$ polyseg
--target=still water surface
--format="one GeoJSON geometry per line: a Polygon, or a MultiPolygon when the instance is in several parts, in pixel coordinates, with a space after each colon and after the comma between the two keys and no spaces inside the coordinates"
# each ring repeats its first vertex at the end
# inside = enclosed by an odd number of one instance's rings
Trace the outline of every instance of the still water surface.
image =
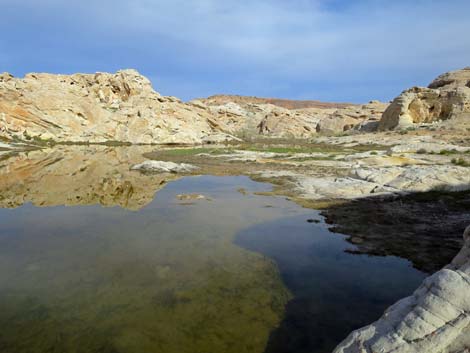
{"type": "Polygon", "coordinates": [[[144,176],[119,166],[126,165],[126,155],[107,149],[107,159],[99,159],[95,150],[91,156],[82,150],[77,153],[31,155],[12,160],[0,168],[0,233],[0,352],[5,353],[119,353],[196,353],[330,352],[349,332],[378,318],[386,307],[398,299],[411,293],[425,277],[407,262],[393,257],[381,258],[347,254],[344,250],[351,247],[340,234],[331,234],[316,211],[305,209],[280,197],[256,196],[254,192],[271,190],[269,185],[252,181],[246,177],[188,177],[173,181],[174,176],[144,176]],[[200,193],[207,198],[194,201],[180,201],[177,195],[200,193]],[[321,223],[307,223],[312,217],[321,223]]]}

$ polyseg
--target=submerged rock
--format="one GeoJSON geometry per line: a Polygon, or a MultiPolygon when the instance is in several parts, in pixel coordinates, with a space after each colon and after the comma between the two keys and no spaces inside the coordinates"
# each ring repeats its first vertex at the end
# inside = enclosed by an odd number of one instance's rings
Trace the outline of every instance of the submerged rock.
{"type": "Polygon", "coordinates": [[[175,197],[180,201],[187,201],[204,200],[211,200],[211,199],[204,195],[200,194],[179,194],[175,197]]]}
{"type": "Polygon", "coordinates": [[[400,301],[388,309],[382,318],[371,325],[354,332],[335,349],[334,353],[358,353],[367,352],[396,353],[467,353],[470,346],[470,229],[469,226],[464,233],[465,246],[450,265],[426,279],[418,290],[411,296],[400,301]]]}
{"type": "Polygon", "coordinates": [[[130,170],[138,170],[146,172],[156,172],[179,173],[185,173],[190,172],[198,168],[197,167],[189,164],[181,163],[180,164],[171,162],[157,161],[151,160],[132,166],[130,170]]]}

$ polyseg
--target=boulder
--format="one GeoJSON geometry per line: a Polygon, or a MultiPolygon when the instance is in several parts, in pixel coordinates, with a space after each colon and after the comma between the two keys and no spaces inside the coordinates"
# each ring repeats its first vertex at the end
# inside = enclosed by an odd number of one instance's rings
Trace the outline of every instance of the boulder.
{"type": "Polygon", "coordinates": [[[351,130],[361,122],[356,119],[348,116],[337,115],[336,114],[328,116],[320,120],[316,127],[316,131],[319,133],[328,134],[332,134],[344,132],[351,130]]]}

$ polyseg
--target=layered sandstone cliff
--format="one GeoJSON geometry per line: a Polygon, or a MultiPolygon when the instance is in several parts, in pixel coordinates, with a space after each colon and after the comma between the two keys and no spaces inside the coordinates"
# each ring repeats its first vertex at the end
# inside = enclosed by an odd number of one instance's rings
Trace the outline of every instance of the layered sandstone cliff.
{"type": "Polygon", "coordinates": [[[208,112],[195,106],[188,105],[173,97],[165,97],[154,91],[149,80],[134,70],[122,70],[114,74],[106,73],[65,75],[41,74],[29,74],[22,78],[16,78],[6,73],[0,75],[0,138],[7,140],[73,142],[85,142],[98,143],[114,141],[129,143],[149,144],[174,143],[199,143],[213,134],[220,132],[211,125],[208,112]]]}

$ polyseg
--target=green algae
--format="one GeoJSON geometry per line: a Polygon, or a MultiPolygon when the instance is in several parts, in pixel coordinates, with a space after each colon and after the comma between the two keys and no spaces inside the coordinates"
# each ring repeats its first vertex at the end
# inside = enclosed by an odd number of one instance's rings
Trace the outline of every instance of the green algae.
{"type": "MultiPolygon", "coordinates": [[[[290,297],[280,278],[276,265],[264,256],[243,249],[233,244],[233,236],[241,227],[240,218],[232,217],[233,209],[222,210],[217,219],[207,223],[208,215],[223,204],[222,200],[187,208],[172,202],[178,190],[166,195],[139,212],[131,212],[116,208],[106,209],[98,207],[56,207],[39,209],[29,206],[14,210],[2,210],[7,220],[0,227],[0,349],[3,353],[49,352],[72,353],[221,352],[262,352],[267,343],[269,334],[282,320],[284,307],[290,297]]],[[[234,189],[230,196],[234,206],[242,210],[250,201],[234,189]]]]}

